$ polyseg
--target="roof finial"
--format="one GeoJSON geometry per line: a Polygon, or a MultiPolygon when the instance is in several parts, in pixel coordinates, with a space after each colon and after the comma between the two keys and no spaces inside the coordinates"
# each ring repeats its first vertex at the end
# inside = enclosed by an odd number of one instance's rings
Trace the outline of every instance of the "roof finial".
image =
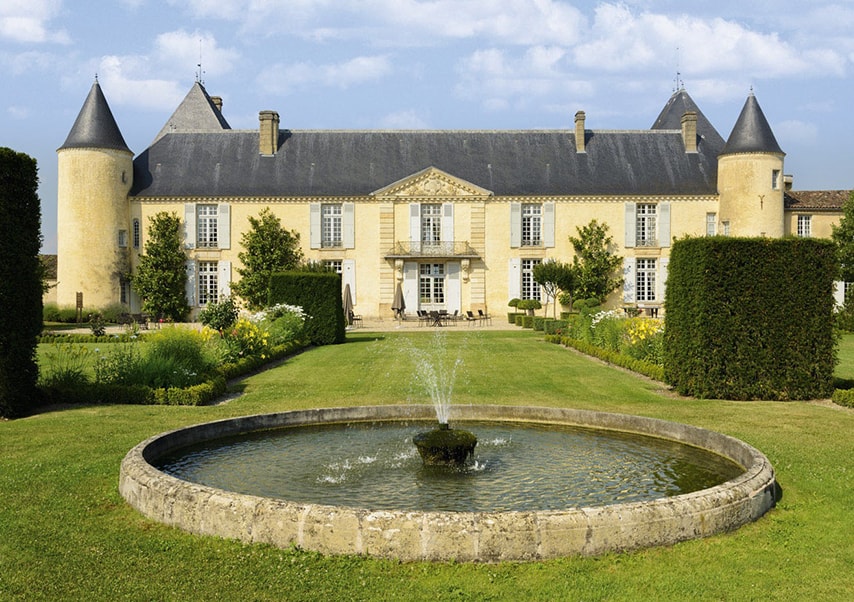
{"type": "Polygon", "coordinates": [[[204,82],[203,78],[204,72],[202,69],[202,39],[199,39],[199,61],[197,65],[196,82],[204,86],[204,82]]]}
{"type": "Polygon", "coordinates": [[[680,64],[680,49],[678,46],[676,49],[676,75],[674,81],[674,87],[673,92],[684,90],[684,83],[681,77],[680,64]]]}

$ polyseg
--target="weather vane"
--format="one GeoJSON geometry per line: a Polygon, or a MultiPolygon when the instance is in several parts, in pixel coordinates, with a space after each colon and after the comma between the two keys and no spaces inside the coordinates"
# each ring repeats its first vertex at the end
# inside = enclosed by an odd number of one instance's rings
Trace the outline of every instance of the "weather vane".
{"type": "Polygon", "coordinates": [[[202,41],[200,38],[199,43],[199,62],[197,63],[196,82],[204,86],[204,82],[203,78],[204,72],[202,69],[202,41]]]}

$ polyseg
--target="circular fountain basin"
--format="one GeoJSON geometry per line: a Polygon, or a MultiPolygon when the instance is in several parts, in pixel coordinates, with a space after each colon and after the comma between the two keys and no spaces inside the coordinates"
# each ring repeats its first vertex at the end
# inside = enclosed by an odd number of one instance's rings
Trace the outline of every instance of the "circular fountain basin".
{"type": "Polygon", "coordinates": [[[178,479],[155,468],[157,460],[177,450],[209,440],[266,429],[342,423],[428,420],[433,417],[433,407],[409,405],[321,409],[252,416],[206,423],[154,436],[132,449],[122,463],[119,489],[125,500],[148,517],[193,533],[215,535],[287,547],[294,546],[330,554],[359,554],[405,560],[441,560],[474,561],[533,560],[572,555],[592,555],[674,543],[732,530],[763,515],[775,502],[774,470],[761,452],[736,439],[697,427],[635,416],[565,409],[506,406],[454,406],[454,422],[481,421],[580,426],[656,437],[707,450],[738,464],[745,471],[729,481],[701,491],[647,501],[549,510],[452,512],[409,510],[384,510],[297,502],[232,492],[178,479]]]}

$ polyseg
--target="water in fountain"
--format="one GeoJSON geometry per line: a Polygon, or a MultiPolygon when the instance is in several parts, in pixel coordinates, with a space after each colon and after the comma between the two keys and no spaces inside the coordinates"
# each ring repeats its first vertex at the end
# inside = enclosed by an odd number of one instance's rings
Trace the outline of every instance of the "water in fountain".
{"type": "Polygon", "coordinates": [[[421,388],[429,397],[436,413],[439,424],[448,424],[450,419],[452,394],[458,370],[462,364],[462,358],[458,356],[452,360],[447,350],[447,337],[442,333],[437,332],[433,336],[429,345],[426,349],[417,347],[410,339],[406,339],[407,349],[414,362],[414,374],[413,383],[421,388]]]}

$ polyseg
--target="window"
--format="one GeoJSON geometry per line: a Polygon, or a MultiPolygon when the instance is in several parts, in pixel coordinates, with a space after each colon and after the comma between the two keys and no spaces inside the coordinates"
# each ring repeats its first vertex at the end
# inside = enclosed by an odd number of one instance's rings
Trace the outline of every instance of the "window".
{"type": "Polygon", "coordinates": [[[342,274],[343,270],[343,264],[342,260],[324,260],[323,265],[332,270],[336,273],[342,274]]]}
{"type": "Polygon", "coordinates": [[[522,259],[521,264],[521,299],[532,299],[541,300],[540,289],[540,285],[534,280],[533,271],[534,267],[542,262],[540,259],[522,259]]]}
{"type": "Polygon", "coordinates": [[[128,234],[127,230],[118,230],[118,246],[121,248],[126,248],[128,245],[128,234]]]}
{"type": "Polygon", "coordinates": [[[811,215],[797,215],[797,237],[811,237],[811,215]]]}
{"type": "Polygon", "coordinates": [[[721,223],[722,229],[722,233],[725,237],[730,235],[730,223],[727,219],[727,221],[722,221],[721,223]]]}
{"type": "Polygon", "coordinates": [[[445,301],[445,264],[420,264],[419,269],[419,292],[421,305],[444,305],[445,301]]]}
{"type": "Polygon", "coordinates": [[[637,258],[636,264],[637,301],[656,301],[656,296],[655,292],[656,284],[656,259],[651,259],[637,258]]]}
{"type": "Polygon", "coordinates": [[[342,204],[321,204],[321,245],[323,248],[342,247],[342,204]]]}
{"type": "Polygon", "coordinates": [[[421,204],[421,235],[420,239],[422,243],[436,244],[441,242],[442,204],[421,204]]]}
{"type": "Polygon", "coordinates": [[[780,189],[780,174],[781,174],[780,170],[772,170],[772,189],[776,190],[780,189]]]}
{"type": "Polygon", "coordinates": [[[656,234],[657,208],[655,204],[637,204],[636,245],[642,247],[651,247],[658,246],[656,234]]]}
{"type": "Polygon", "coordinates": [[[706,236],[716,236],[716,224],[717,218],[716,213],[706,213],[706,236]]]}
{"type": "Polygon", "coordinates": [[[197,206],[197,247],[202,248],[216,248],[218,245],[218,205],[203,205],[201,204],[197,206]]]}
{"type": "Polygon", "coordinates": [[[133,240],[133,248],[138,249],[140,246],[140,220],[135,218],[133,221],[133,228],[132,232],[133,240]]]}
{"type": "Polygon", "coordinates": [[[542,204],[527,204],[522,204],[521,239],[521,246],[542,246],[542,204]]]}
{"type": "Polygon", "coordinates": [[[218,302],[218,288],[217,269],[218,265],[216,261],[200,261],[198,264],[198,301],[199,305],[205,305],[218,302]]]}

